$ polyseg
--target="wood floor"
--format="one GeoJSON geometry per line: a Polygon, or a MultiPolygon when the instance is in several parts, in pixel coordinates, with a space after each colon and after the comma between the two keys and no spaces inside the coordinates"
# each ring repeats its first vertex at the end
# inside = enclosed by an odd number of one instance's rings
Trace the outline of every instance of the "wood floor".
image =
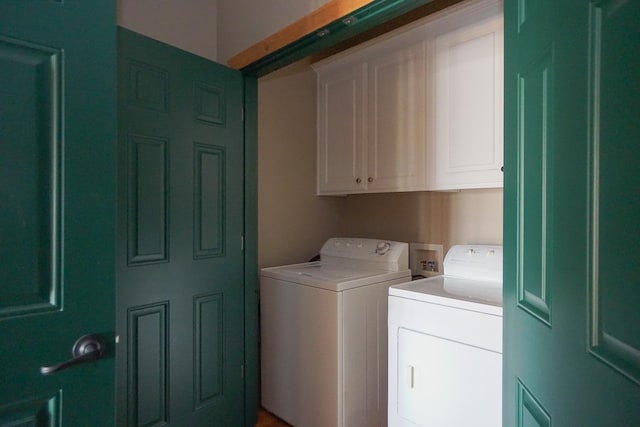
{"type": "Polygon", "coordinates": [[[258,414],[258,419],[257,423],[254,427],[291,427],[290,425],[279,419],[276,416],[261,408],[258,414]]]}

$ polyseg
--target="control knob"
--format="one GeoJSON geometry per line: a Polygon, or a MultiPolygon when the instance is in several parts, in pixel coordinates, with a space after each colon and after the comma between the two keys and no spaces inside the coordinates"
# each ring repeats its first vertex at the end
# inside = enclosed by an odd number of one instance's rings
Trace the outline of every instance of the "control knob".
{"type": "Polygon", "coordinates": [[[376,246],[376,248],[375,253],[379,255],[383,255],[389,251],[392,245],[388,242],[379,242],[376,246]]]}

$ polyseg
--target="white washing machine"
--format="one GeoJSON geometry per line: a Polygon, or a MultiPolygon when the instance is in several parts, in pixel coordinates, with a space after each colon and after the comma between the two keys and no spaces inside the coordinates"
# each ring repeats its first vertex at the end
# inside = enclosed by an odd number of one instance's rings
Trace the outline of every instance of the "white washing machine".
{"type": "Polygon", "coordinates": [[[393,286],[389,290],[389,427],[458,427],[462,426],[485,427],[501,427],[502,405],[502,246],[474,245],[476,246],[453,246],[446,255],[444,263],[444,275],[393,286]]]}
{"type": "Polygon", "coordinates": [[[389,286],[410,280],[411,274],[408,268],[408,243],[351,238],[330,238],[320,250],[320,261],[262,269],[260,284],[261,356],[261,378],[262,406],[295,427],[373,427],[387,425],[387,299],[389,286]]]}

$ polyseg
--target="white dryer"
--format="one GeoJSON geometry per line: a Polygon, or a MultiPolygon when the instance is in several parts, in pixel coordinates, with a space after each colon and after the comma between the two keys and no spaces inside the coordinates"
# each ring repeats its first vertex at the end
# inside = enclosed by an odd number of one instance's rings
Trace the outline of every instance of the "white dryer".
{"type": "Polygon", "coordinates": [[[261,401],[264,408],[296,427],[369,427],[386,426],[387,362],[387,298],[389,285],[410,281],[411,274],[408,268],[408,243],[351,238],[332,238],[325,243],[320,252],[321,261],[262,269],[260,284],[261,354],[261,401]]]}
{"type": "Polygon", "coordinates": [[[502,246],[475,245],[477,246],[453,246],[446,255],[444,263],[444,275],[393,286],[389,291],[389,427],[458,427],[462,426],[485,427],[501,427],[502,403],[502,246]]]}

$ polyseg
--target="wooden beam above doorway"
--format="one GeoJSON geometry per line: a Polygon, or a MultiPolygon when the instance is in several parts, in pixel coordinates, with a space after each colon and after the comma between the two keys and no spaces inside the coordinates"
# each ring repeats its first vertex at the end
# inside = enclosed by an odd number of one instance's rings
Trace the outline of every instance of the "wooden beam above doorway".
{"type": "Polygon", "coordinates": [[[246,75],[259,77],[298,60],[325,50],[364,32],[423,6],[441,0],[331,0],[318,9],[231,58],[226,62],[230,67],[240,70],[246,75]]]}
{"type": "Polygon", "coordinates": [[[287,46],[300,39],[322,29],[337,20],[342,19],[359,9],[375,1],[376,0],[331,0],[316,10],[287,26],[275,33],[229,59],[227,63],[232,68],[240,70],[287,46]]]}

